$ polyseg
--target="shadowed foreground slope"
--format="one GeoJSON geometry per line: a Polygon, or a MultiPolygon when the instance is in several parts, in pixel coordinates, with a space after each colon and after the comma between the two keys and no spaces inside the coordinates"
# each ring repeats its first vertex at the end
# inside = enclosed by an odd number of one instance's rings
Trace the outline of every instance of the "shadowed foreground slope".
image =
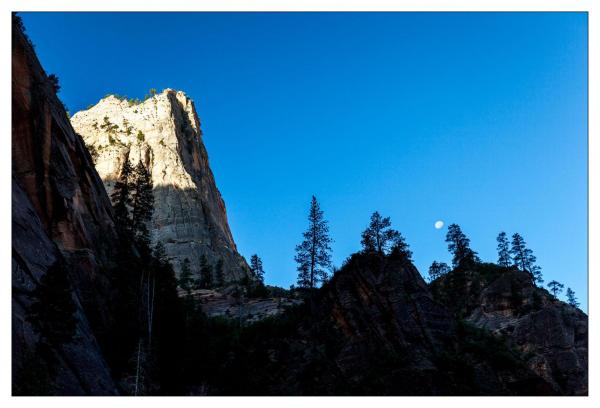
{"type": "MultiPolygon", "coordinates": [[[[207,322],[220,328],[207,334],[199,348],[211,345],[210,353],[217,352],[213,364],[206,360],[204,367],[195,364],[198,383],[189,386],[188,392],[212,395],[553,395],[557,393],[550,383],[527,367],[524,356],[487,331],[456,319],[448,309],[433,299],[428,287],[412,264],[394,255],[387,256],[355,254],[327,284],[307,298],[305,304],[294,307],[279,317],[267,319],[242,329],[223,320],[207,322]],[[218,344],[228,344],[222,350],[218,344]]],[[[205,358],[200,351],[196,357],[199,363],[205,358]]]]}

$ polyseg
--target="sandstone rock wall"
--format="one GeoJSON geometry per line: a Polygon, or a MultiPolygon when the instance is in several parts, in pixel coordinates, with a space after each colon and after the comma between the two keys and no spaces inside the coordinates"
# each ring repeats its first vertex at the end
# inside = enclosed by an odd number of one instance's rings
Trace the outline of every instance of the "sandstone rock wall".
{"type": "Polygon", "coordinates": [[[83,138],[95,157],[95,165],[110,195],[123,163],[127,159],[135,166],[140,160],[150,169],[154,185],[155,211],[150,227],[153,241],[161,241],[165,246],[166,252],[178,272],[185,257],[191,261],[192,272],[199,272],[199,259],[203,253],[214,266],[221,258],[224,264],[224,274],[226,281],[238,280],[248,275],[248,267],[244,259],[239,255],[228,224],[226,210],[209,165],[207,152],[203,143],[199,120],[192,101],[182,92],[168,89],[142,102],[135,103],[109,95],[90,109],[76,113],[71,120],[74,128],[83,138]]]}
{"type": "Polygon", "coordinates": [[[519,271],[511,271],[502,275],[483,290],[478,299],[479,305],[472,310],[466,319],[471,322],[508,338],[511,344],[529,356],[528,363],[529,367],[551,384],[560,393],[570,395],[586,395],[588,390],[588,318],[582,311],[563,302],[553,299],[546,291],[534,287],[526,274],[519,271]]]}
{"type": "Polygon", "coordinates": [[[454,271],[434,282],[432,288],[436,298],[443,302],[457,315],[472,324],[490,331],[500,338],[505,338],[511,346],[523,353],[528,367],[547,382],[556,393],[566,395],[588,395],[588,317],[580,310],[554,298],[544,289],[535,286],[526,272],[515,270],[508,270],[488,265],[465,271],[454,271]]]}
{"type": "Polygon", "coordinates": [[[66,395],[81,395],[86,394],[105,395],[116,394],[117,390],[101,352],[95,333],[107,329],[112,318],[109,312],[111,286],[105,272],[110,266],[116,238],[109,200],[82,140],[72,129],[63,106],[56,96],[53,84],[45,74],[17,20],[13,28],[12,51],[12,334],[13,392],[28,394],[44,393],[66,395]],[[36,353],[39,335],[27,319],[27,313],[33,301],[32,292],[51,265],[60,260],[64,260],[74,291],[72,295],[76,306],[77,327],[74,340],[67,344],[53,346],[50,353],[55,371],[51,377],[36,383],[36,364],[40,363],[36,353]]]}

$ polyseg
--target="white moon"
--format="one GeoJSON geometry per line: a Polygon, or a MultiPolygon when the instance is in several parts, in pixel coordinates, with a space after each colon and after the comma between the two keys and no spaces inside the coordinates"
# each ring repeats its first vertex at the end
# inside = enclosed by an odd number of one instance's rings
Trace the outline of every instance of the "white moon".
{"type": "Polygon", "coordinates": [[[434,223],[434,227],[437,229],[441,229],[444,225],[444,222],[440,220],[439,220],[434,223]]]}

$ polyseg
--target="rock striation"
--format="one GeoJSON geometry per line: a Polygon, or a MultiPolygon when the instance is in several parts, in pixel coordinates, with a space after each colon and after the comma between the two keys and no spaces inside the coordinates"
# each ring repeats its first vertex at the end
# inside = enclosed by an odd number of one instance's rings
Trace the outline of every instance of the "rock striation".
{"type": "Polygon", "coordinates": [[[581,310],[554,298],[549,292],[534,285],[528,274],[522,271],[502,268],[492,264],[481,264],[468,270],[456,270],[432,283],[432,291],[437,299],[446,305],[455,315],[476,326],[489,331],[499,338],[505,339],[509,345],[522,352],[528,367],[547,382],[557,394],[568,395],[588,395],[588,318],[581,310]]]}
{"type": "MultiPolygon", "coordinates": [[[[307,297],[304,303],[289,307],[287,311],[273,318],[259,321],[241,334],[242,346],[223,349],[217,357],[219,363],[210,367],[210,380],[199,385],[207,395],[534,395],[560,394],[543,378],[527,367],[520,354],[488,332],[463,323],[442,303],[436,300],[412,263],[396,254],[386,256],[360,253],[352,255],[327,284],[307,297]]],[[[235,333],[228,336],[212,331],[209,344],[220,344],[237,337],[235,333]]]]}
{"type": "Polygon", "coordinates": [[[223,261],[225,280],[236,281],[249,275],[249,269],[244,259],[238,252],[228,224],[225,204],[216,185],[214,177],[209,165],[207,152],[203,143],[199,120],[192,100],[182,92],[168,89],[141,102],[108,96],[89,109],[76,113],[71,119],[74,128],[82,137],[94,157],[95,166],[110,195],[124,161],[129,160],[134,167],[140,161],[150,169],[154,185],[155,209],[150,228],[153,242],[161,241],[177,273],[186,257],[190,260],[192,272],[199,273],[199,261],[203,254],[214,267],[219,260],[223,261]]]}
{"type": "Polygon", "coordinates": [[[12,346],[13,394],[106,395],[116,394],[117,390],[100,348],[97,334],[106,330],[111,324],[110,304],[112,291],[109,278],[104,273],[109,267],[115,251],[116,236],[109,199],[82,140],[73,130],[63,106],[55,94],[55,85],[43,70],[28,39],[24,34],[18,17],[13,17],[12,58],[12,346]],[[54,345],[41,358],[38,349],[40,335],[26,317],[34,300],[33,292],[50,268],[58,262],[65,267],[73,290],[71,295],[76,307],[75,316],[77,321],[74,339],[66,344],[54,345]],[[52,369],[52,375],[40,379],[44,360],[52,369]]]}

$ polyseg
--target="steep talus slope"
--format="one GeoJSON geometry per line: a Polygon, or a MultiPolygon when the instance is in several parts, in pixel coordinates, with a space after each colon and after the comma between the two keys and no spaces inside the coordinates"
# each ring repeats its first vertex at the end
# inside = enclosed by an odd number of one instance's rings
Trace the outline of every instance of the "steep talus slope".
{"type": "Polygon", "coordinates": [[[95,394],[100,395],[117,393],[116,389],[101,353],[94,333],[105,329],[112,323],[109,311],[111,289],[109,281],[102,271],[110,265],[116,237],[108,198],[82,140],[73,130],[62,105],[56,96],[52,83],[44,72],[28,40],[17,23],[13,26],[12,55],[12,249],[13,392],[20,393],[95,394]],[[37,351],[38,334],[26,318],[33,300],[32,292],[51,266],[58,262],[66,269],[74,291],[72,295],[76,306],[77,327],[74,340],[70,344],[57,345],[51,350],[54,371],[53,379],[36,384],[31,375],[39,372],[37,351]]]}
{"type": "Polygon", "coordinates": [[[207,152],[202,141],[202,134],[198,117],[193,102],[182,92],[168,89],[142,102],[125,101],[114,96],[108,96],[89,109],[77,113],[70,119],[76,131],[81,134],[94,156],[95,165],[110,195],[123,163],[127,158],[134,167],[140,160],[150,169],[154,185],[155,211],[150,228],[153,240],[163,242],[170,260],[178,272],[185,257],[190,260],[193,272],[198,273],[200,256],[205,254],[212,266],[223,259],[225,280],[234,281],[248,276],[248,267],[245,261],[238,253],[228,224],[225,205],[217,187],[209,165],[207,152]]]}
{"type": "Polygon", "coordinates": [[[466,270],[456,270],[432,283],[432,290],[438,300],[444,303],[458,316],[474,325],[489,330],[523,353],[528,366],[551,385],[555,392],[568,395],[587,395],[588,371],[588,318],[581,310],[555,299],[545,290],[533,285],[527,273],[521,271],[505,269],[490,264],[486,264],[466,270]]]}

